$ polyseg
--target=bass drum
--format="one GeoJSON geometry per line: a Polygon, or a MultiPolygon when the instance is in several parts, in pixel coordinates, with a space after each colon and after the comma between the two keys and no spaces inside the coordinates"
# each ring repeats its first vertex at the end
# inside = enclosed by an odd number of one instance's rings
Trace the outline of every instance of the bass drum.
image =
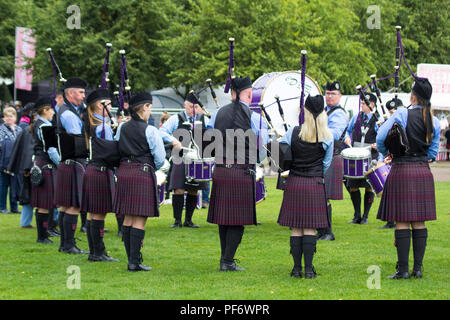
{"type": "MultiPolygon", "coordinates": [[[[253,110],[259,112],[260,109],[258,105],[261,103],[263,104],[267,113],[270,117],[273,125],[277,132],[283,135],[285,132],[282,119],[278,109],[278,105],[274,96],[278,96],[284,113],[284,117],[289,128],[290,127],[297,126],[299,118],[299,110],[301,90],[301,72],[297,71],[286,71],[284,72],[276,72],[265,74],[257,79],[253,84],[252,95],[252,101],[249,107],[253,110]]],[[[322,95],[321,90],[316,81],[307,75],[305,77],[305,94],[304,96],[305,102],[308,95],[322,95]]]]}

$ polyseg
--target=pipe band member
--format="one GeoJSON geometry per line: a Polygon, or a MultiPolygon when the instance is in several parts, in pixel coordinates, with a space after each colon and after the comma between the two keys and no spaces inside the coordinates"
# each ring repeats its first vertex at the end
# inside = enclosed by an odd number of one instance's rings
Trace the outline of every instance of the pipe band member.
{"type": "Polygon", "coordinates": [[[58,151],[55,147],[44,148],[44,137],[41,136],[41,128],[46,127],[52,128],[52,120],[55,114],[52,104],[51,97],[43,97],[38,99],[34,105],[33,110],[36,114],[36,119],[32,125],[32,135],[34,154],[34,165],[38,166],[42,171],[43,181],[39,186],[31,185],[31,193],[30,206],[36,208],[36,221],[38,237],[37,242],[44,243],[49,243],[53,242],[48,237],[48,228],[50,221],[49,213],[54,210],[54,199],[56,172],[60,157],[58,151]]]}
{"type": "Polygon", "coordinates": [[[81,211],[88,213],[86,225],[86,231],[89,248],[88,261],[104,261],[119,262],[107,254],[103,240],[105,219],[107,213],[113,212],[113,201],[115,186],[113,171],[115,166],[109,160],[114,157],[119,159],[117,142],[114,140],[113,131],[111,127],[111,121],[105,108],[111,108],[111,98],[108,90],[99,88],[90,93],[86,99],[87,105],[87,109],[86,118],[84,118],[86,134],[89,141],[88,146],[90,155],[90,159],[83,177],[81,211]]]}
{"type": "MultiPolygon", "coordinates": [[[[346,128],[348,125],[348,116],[345,110],[340,104],[340,100],[342,96],[341,92],[342,88],[338,80],[334,82],[327,82],[325,94],[326,110],[328,118],[328,126],[334,138],[334,150],[333,159],[329,168],[325,174],[325,183],[327,198],[333,200],[343,200],[343,160],[340,154],[342,150],[343,140],[346,128]]],[[[327,228],[322,228],[318,229],[318,240],[335,240],[335,237],[332,231],[332,209],[331,204],[328,200],[328,217],[330,226],[327,228]]]]}
{"type": "Polygon", "coordinates": [[[114,213],[125,216],[122,227],[122,237],[128,259],[128,271],[148,271],[153,268],[144,265],[141,250],[145,235],[145,226],[148,217],[159,217],[159,209],[155,171],[163,166],[165,159],[164,143],[159,132],[155,127],[148,124],[152,105],[152,97],[150,93],[144,92],[133,95],[130,101],[130,108],[131,120],[120,125],[116,134],[120,156],[120,165],[117,171],[117,184],[113,208],[114,213]]]}
{"type": "Polygon", "coordinates": [[[59,144],[61,160],[58,166],[56,178],[56,186],[54,198],[55,206],[60,207],[59,224],[62,230],[61,235],[61,244],[59,251],[72,254],[87,254],[87,252],[78,248],[74,237],[80,212],[82,192],[82,179],[87,161],[86,160],[88,155],[84,131],[84,126],[82,118],[85,111],[84,101],[87,82],[80,78],[69,78],[64,85],[64,103],[59,109],[57,115],[57,132],[59,139],[59,144]]]}
{"type": "Polygon", "coordinates": [[[395,241],[398,256],[396,272],[387,278],[394,279],[406,279],[411,277],[421,278],[423,274],[422,266],[427,242],[428,232],[424,221],[436,220],[436,208],[434,182],[429,163],[435,160],[439,150],[440,130],[440,124],[438,119],[432,116],[430,99],[432,94],[432,87],[428,79],[421,79],[417,78],[414,82],[410,96],[411,108],[399,108],[379,129],[376,140],[378,150],[384,155],[388,155],[388,151],[385,146],[385,139],[395,121],[404,128],[409,142],[409,148],[404,155],[392,155],[392,166],[385,184],[378,212],[377,219],[384,221],[396,222],[395,241]],[[411,276],[409,272],[409,254],[412,236],[414,263],[411,276]]]}
{"type": "Polygon", "coordinates": [[[287,180],[278,220],[279,225],[291,227],[292,231],[290,239],[290,252],[294,261],[294,266],[291,272],[291,276],[302,277],[302,255],[305,263],[305,278],[313,278],[317,275],[312,264],[314,254],[316,250],[316,240],[315,229],[325,228],[329,227],[327,201],[324,180],[324,175],[332,162],[334,142],[333,137],[327,126],[327,116],[323,107],[324,103],[322,96],[318,95],[314,97],[308,96],[305,102],[305,122],[299,126],[291,127],[285,136],[281,139],[280,143],[288,143],[291,147],[293,159],[287,180]]]}
{"type": "Polygon", "coordinates": [[[266,123],[260,119],[260,115],[250,110],[249,105],[252,99],[252,83],[249,77],[237,77],[232,80],[232,103],[222,107],[212,117],[208,126],[221,132],[223,139],[223,151],[224,159],[215,158],[216,163],[213,174],[212,186],[207,221],[218,225],[221,248],[220,271],[241,271],[245,269],[235,263],[234,257],[243,235],[245,225],[257,225],[255,194],[255,166],[258,161],[262,161],[267,156],[262,146],[268,143],[268,131],[266,123]],[[241,150],[237,148],[238,143],[234,143],[235,138],[231,137],[231,141],[227,141],[231,135],[226,134],[231,132],[236,133],[237,129],[250,135],[241,143],[245,147],[241,150]],[[260,138],[260,146],[256,144],[258,134],[260,138]]]}
{"type": "MultiPolygon", "coordinates": [[[[372,159],[378,161],[378,163],[383,163],[383,159],[382,155],[378,153],[376,145],[376,135],[378,130],[377,117],[370,111],[376,109],[377,97],[371,93],[366,93],[367,100],[371,103],[368,107],[363,99],[361,99],[361,113],[354,115],[350,121],[344,142],[346,145],[354,147],[370,147],[371,155],[372,159]],[[360,130],[356,130],[356,126],[360,126],[360,130]]],[[[359,224],[368,224],[368,216],[375,197],[375,194],[366,179],[347,179],[347,186],[352,202],[354,210],[354,218],[348,223],[359,224]],[[364,201],[364,212],[361,218],[361,197],[360,188],[365,188],[364,201]]]]}
{"type": "MultiPolygon", "coordinates": [[[[198,228],[200,227],[192,222],[192,218],[197,205],[198,195],[198,190],[206,189],[206,182],[200,182],[190,181],[186,180],[185,163],[179,164],[172,164],[169,180],[169,190],[174,192],[172,198],[173,216],[175,221],[171,228],[178,228],[183,226],[193,228],[198,228]],[[185,220],[182,225],[182,215],[183,207],[185,207],[185,220]],[[186,200],[185,199],[185,191],[187,191],[186,200]]],[[[188,130],[193,137],[194,132],[193,128],[200,125],[202,129],[206,129],[205,121],[205,117],[195,96],[189,92],[184,102],[184,110],[175,115],[171,116],[159,129],[165,143],[171,143],[176,148],[181,147],[181,143],[173,136],[174,130],[181,129],[188,130]]]]}

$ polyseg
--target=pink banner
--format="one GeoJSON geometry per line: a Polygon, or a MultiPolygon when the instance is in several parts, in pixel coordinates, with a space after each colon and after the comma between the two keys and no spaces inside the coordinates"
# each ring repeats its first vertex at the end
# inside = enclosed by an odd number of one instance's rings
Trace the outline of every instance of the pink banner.
{"type": "Polygon", "coordinates": [[[20,27],[16,27],[16,36],[15,59],[15,88],[18,89],[30,91],[32,90],[32,68],[27,70],[25,67],[27,63],[27,59],[31,59],[35,57],[35,45],[34,47],[35,39],[31,35],[33,30],[29,29],[20,27]]]}

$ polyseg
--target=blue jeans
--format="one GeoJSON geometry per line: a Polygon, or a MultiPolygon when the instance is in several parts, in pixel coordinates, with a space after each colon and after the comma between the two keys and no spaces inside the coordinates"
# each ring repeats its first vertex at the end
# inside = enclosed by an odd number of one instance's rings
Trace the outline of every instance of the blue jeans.
{"type": "Polygon", "coordinates": [[[12,176],[1,171],[0,176],[0,210],[6,210],[7,208],[6,201],[9,187],[9,194],[10,210],[12,211],[18,209],[18,203],[20,192],[21,177],[18,175],[12,176]]]}
{"type": "Polygon", "coordinates": [[[33,217],[33,208],[28,204],[22,206],[21,221],[20,223],[21,227],[25,227],[31,225],[31,224],[33,217]]]}
{"type": "Polygon", "coordinates": [[[205,189],[202,189],[202,202],[210,204],[209,203],[210,186],[210,182],[208,181],[204,184],[206,185],[205,189]]]}

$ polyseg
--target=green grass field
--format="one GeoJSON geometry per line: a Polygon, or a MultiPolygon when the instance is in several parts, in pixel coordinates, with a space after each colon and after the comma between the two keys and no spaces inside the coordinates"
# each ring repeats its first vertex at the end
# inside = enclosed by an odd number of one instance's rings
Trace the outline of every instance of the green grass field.
{"type": "MultiPolygon", "coordinates": [[[[424,261],[424,278],[417,280],[387,280],[386,277],[395,271],[396,254],[393,231],[379,229],[384,223],[375,218],[379,203],[378,197],[371,211],[368,225],[352,225],[347,223],[353,216],[351,201],[346,191],[344,201],[333,201],[333,216],[334,230],[337,240],[330,242],[319,241],[314,262],[319,277],[311,280],[291,278],[292,258],[289,253],[290,230],[276,223],[283,193],[275,189],[276,180],[269,177],[266,181],[268,192],[266,200],[257,206],[257,216],[262,225],[246,227],[244,237],[236,255],[246,272],[223,273],[219,271],[220,248],[217,227],[206,222],[207,210],[197,210],[194,216],[194,222],[201,225],[200,229],[185,228],[174,230],[168,227],[173,223],[171,206],[162,206],[160,218],[148,219],[143,249],[144,263],[154,268],[149,272],[130,273],[126,271],[126,255],[122,242],[117,236],[117,224],[113,214],[107,215],[106,226],[111,232],[105,234],[105,243],[110,256],[120,259],[119,263],[95,263],[87,261],[87,255],[69,255],[58,252],[59,238],[53,238],[54,245],[41,245],[36,243],[36,229],[20,229],[20,215],[0,215],[0,299],[148,299],[181,300],[250,299],[254,300],[339,299],[450,299],[449,265],[450,182],[436,182],[438,220],[427,223],[429,233],[428,244],[424,261]],[[371,274],[367,273],[368,266],[377,266],[380,271],[380,289],[368,289],[367,282],[371,274]],[[68,289],[67,282],[72,273],[67,273],[69,266],[79,266],[81,289],[68,289]]],[[[77,232],[78,246],[87,251],[87,242],[85,234],[77,232]]],[[[410,270],[412,267],[412,249],[410,255],[410,270]]]]}

